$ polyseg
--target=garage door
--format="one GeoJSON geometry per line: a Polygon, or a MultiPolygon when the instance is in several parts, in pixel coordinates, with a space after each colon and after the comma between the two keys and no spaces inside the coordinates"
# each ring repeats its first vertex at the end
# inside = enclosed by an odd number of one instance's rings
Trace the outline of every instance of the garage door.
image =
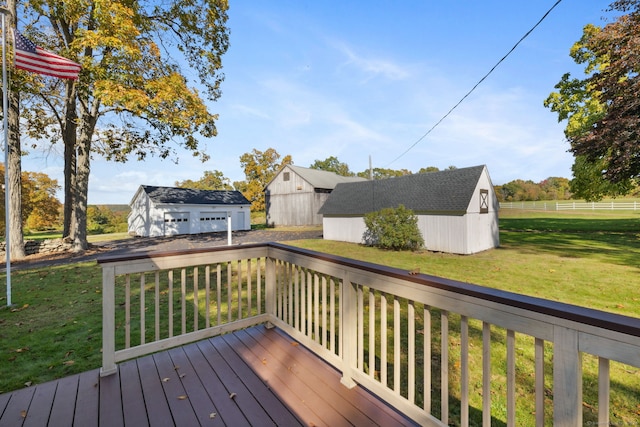
{"type": "Polygon", "coordinates": [[[189,213],[187,212],[173,212],[169,213],[164,213],[164,235],[167,236],[182,234],[190,234],[189,213]]]}
{"type": "Polygon", "coordinates": [[[200,232],[204,233],[211,232],[216,232],[225,231],[227,228],[227,212],[214,212],[201,212],[199,224],[200,228],[200,232]]]}

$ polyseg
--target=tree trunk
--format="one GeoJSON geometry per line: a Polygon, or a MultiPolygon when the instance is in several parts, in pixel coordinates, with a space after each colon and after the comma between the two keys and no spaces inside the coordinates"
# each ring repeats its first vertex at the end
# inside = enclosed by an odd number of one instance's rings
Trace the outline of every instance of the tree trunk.
{"type": "Polygon", "coordinates": [[[78,145],[77,166],[76,177],[74,189],[74,225],[72,234],[73,238],[74,251],[78,252],[83,251],[88,249],[87,232],[87,213],[88,189],[90,166],[90,139],[83,141],[78,145]]]}
{"type": "Polygon", "coordinates": [[[19,103],[20,97],[18,92],[12,92],[9,97],[9,103],[8,128],[9,132],[8,145],[8,170],[9,182],[7,188],[9,192],[9,201],[10,205],[8,222],[10,234],[10,246],[11,258],[16,259],[20,259],[25,257],[25,253],[22,218],[22,192],[21,169],[21,150],[19,126],[19,103]]]}
{"type": "Polygon", "coordinates": [[[64,198],[63,221],[63,238],[67,238],[73,242],[75,230],[74,192],[77,166],[76,162],[77,120],[76,102],[77,89],[76,82],[68,79],[66,89],[66,95],[65,118],[63,133],[64,149],[64,198]]]}
{"type": "MultiPolygon", "coordinates": [[[[19,123],[20,101],[20,95],[18,91],[10,91],[8,101],[9,105],[8,118],[8,165],[4,165],[8,170],[9,181],[7,184],[5,191],[9,191],[9,218],[6,218],[6,223],[9,227],[10,235],[10,250],[12,259],[20,259],[25,257],[25,253],[22,220],[22,199],[21,162],[21,148],[19,123]]],[[[7,16],[9,23],[8,27],[12,29],[15,25],[16,4],[15,0],[7,0],[7,7],[12,13],[7,16]]]]}
{"type": "Polygon", "coordinates": [[[97,111],[99,104],[96,100],[91,110],[86,110],[82,112],[82,122],[80,128],[80,134],[78,138],[76,161],[77,160],[74,189],[73,193],[74,203],[73,209],[74,215],[73,239],[74,251],[78,252],[88,249],[87,232],[88,189],[90,170],[91,144],[97,121],[97,111]]]}

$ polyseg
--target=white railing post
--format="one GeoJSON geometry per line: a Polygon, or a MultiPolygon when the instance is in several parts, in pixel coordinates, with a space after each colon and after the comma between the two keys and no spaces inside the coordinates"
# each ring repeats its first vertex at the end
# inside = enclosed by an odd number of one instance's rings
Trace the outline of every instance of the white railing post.
{"type": "Polygon", "coordinates": [[[227,214],[227,245],[230,246],[232,245],[232,220],[231,216],[232,212],[228,211],[227,214]]]}
{"type": "Polygon", "coordinates": [[[342,333],[341,337],[342,343],[342,374],[341,383],[351,389],[357,384],[353,379],[352,371],[356,368],[358,351],[357,346],[357,294],[356,285],[351,282],[348,273],[344,273],[342,280],[343,282],[340,309],[340,321],[342,324],[342,333]]]}
{"type": "Polygon", "coordinates": [[[103,285],[102,294],[103,315],[102,324],[103,331],[102,336],[102,358],[103,360],[100,375],[105,376],[113,374],[117,372],[117,367],[115,363],[115,267],[103,267],[103,276],[102,281],[103,285]]]}
{"type": "MultiPolygon", "coordinates": [[[[265,257],[265,310],[268,315],[274,318],[277,318],[276,309],[276,287],[277,281],[275,259],[269,256],[265,257]]],[[[274,326],[270,321],[266,326],[271,328],[274,326]]]]}
{"type": "Polygon", "coordinates": [[[556,326],[554,330],[553,380],[553,409],[554,427],[575,427],[582,426],[582,360],[578,343],[578,331],[556,326]]]}

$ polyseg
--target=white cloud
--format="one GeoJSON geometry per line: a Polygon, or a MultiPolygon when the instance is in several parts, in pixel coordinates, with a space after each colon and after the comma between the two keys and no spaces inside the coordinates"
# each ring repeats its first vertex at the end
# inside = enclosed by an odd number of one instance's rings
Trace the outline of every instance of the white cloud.
{"type": "Polygon", "coordinates": [[[339,69],[345,68],[349,69],[354,68],[365,74],[367,78],[366,81],[372,78],[379,76],[392,80],[403,80],[408,78],[411,74],[407,68],[396,63],[389,59],[381,57],[366,57],[357,53],[345,43],[341,42],[334,42],[333,45],[342,55],[346,57],[346,61],[341,64],[339,69]]]}
{"type": "Polygon", "coordinates": [[[268,114],[260,109],[248,105],[238,104],[231,105],[231,110],[238,113],[244,118],[247,116],[258,118],[267,119],[271,118],[268,114]]]}

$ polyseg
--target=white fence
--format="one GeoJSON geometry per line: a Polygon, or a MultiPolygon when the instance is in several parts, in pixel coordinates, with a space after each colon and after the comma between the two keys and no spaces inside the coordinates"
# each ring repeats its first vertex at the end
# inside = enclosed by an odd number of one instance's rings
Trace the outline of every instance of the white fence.
{"type": "Polygon", "coordinates": [[[500,202],[500,208],[503,209],[541,210],[550,211],[577,210],[628,210],[633,211],[640,210],[640,203],[636,201],[630,202],[561,202],[563,203],[539,201],[535,202],[529,201],[523,202],[500,202]]]}

